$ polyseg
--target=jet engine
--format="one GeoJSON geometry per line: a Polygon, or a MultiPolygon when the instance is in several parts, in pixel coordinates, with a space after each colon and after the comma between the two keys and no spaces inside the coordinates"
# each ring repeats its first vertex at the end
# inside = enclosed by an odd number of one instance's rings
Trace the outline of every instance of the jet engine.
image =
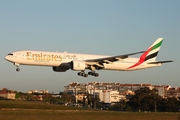
{"type": "Polygon", "coordinates": [[[81,71],[85,70],[86,66],[85,61],[75,60],[76,61],[71,61],[71,69],[77,71],[81,71]]]}
{"type": "Polygon", "coordinates": [[[62,63],[62,64],[58,66],[54,66],[52,67],[53,71],[58,72],[66,72],[67,69],[68,71],[71,67],[72,66],[68,63],[62,63]]]}

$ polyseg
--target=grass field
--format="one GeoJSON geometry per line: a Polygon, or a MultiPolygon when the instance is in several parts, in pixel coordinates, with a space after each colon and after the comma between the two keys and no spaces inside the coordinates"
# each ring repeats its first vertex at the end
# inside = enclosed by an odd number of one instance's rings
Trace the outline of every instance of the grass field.
{"type": "Polygon", "coordinates": [[[156,113],[150,112],[152,113],[136,112],[115,112],[111,111],[93,110],[85,110],[73,107],[70,107],[58,105],[53,105],[45,103],[34,102],[16,101],[0,101],[0,120],[180,120],[180,113],[156,113]]]}
{"type": "Polygon", "coordinates": [[[10,108],[25,109],[43,109],[58,110],[78,110],[76,109],[80,110],[82,108],[78,108],[70,106],[66,106],[54,104],[50,104],[41,102],[25,101],[20,101],[4,100],[0,100],[0,109],[10,108]]]}

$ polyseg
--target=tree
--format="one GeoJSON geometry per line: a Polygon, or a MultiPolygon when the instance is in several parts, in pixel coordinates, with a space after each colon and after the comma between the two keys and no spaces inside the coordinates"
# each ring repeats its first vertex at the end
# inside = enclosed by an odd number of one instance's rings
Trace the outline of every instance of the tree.
{"type": "Polygon", "coordinates": [[[61,98],[64,104],[65,103],[70,102],[75,103],[75,96],[71,95],[68,95],[67,91],[66,93],[65,91],[62,95],[62,98],[61,98]]]}
{"type": "Polygon", "coordinates": [[[162,99],[159,105],[159,109],[158,107],[159,111],[166,112],[179,112],[180,106],[180,101],[174,97],[171,97],[167,98],[166,99],[164,98],[162,99]]]}
{"type": "Polygon", "coordinates": [[[157,94],[157,90],[155,89],[151,90],[147,87],[143,87],[145,88],[140,88],[140,89],[135,91],[135,95],[131,98],[130,98],[129,102],[126,103],[133,109],[131,110],[140,111],[138,110],[142,111],[140,110],[145,111],[156,111],[157,106],[158,107],[157,105],[159,105],[159,101],[160,102],[162,98],[157,94]]]}

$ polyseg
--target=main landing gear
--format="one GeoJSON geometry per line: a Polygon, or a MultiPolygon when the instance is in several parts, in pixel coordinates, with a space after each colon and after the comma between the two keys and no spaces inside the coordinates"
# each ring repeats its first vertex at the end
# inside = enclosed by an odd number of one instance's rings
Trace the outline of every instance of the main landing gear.
{"type": "Polygon", "coordinates": [[[83,76],[81,77],[85,76],[83,77],[88,77],[88,74],[87,74],[83,72],[78,72],[78,76],[83,76]]]}
{"type": "Polygon", "coordinates": [[[88,72],[89,75],[97,77],[99,76],[99,74],[94,72],[88,72]]]}
{"type": "Polygon", "coordinates": [[[87,77],[89,76],[87,75],[89,75],[97,77],[99,76],[99,74],[94,72],[88,72],[88,74],[86,74],[83,70],[82,72],[78,72],[78,76],[87,77]]]}

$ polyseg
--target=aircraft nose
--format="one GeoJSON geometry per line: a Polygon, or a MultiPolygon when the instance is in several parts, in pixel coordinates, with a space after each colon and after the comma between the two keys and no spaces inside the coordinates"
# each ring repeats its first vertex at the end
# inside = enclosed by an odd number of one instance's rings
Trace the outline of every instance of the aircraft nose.
{"type": "Polygon", "coordinates": [[[7,61],[12,62],[13,60],[13,53],[10,53],[4,57],[7,61]]]}
{"type": "Polygon", "coordinates": [[[11,60],[9,56],[5,56],[5,58],[7,61],[11,61],[11,60]]]}
{"type": "Polygon", "coordinates": [[[3,57],[7,60],[8,60],[8,56],[3,57]]]}

